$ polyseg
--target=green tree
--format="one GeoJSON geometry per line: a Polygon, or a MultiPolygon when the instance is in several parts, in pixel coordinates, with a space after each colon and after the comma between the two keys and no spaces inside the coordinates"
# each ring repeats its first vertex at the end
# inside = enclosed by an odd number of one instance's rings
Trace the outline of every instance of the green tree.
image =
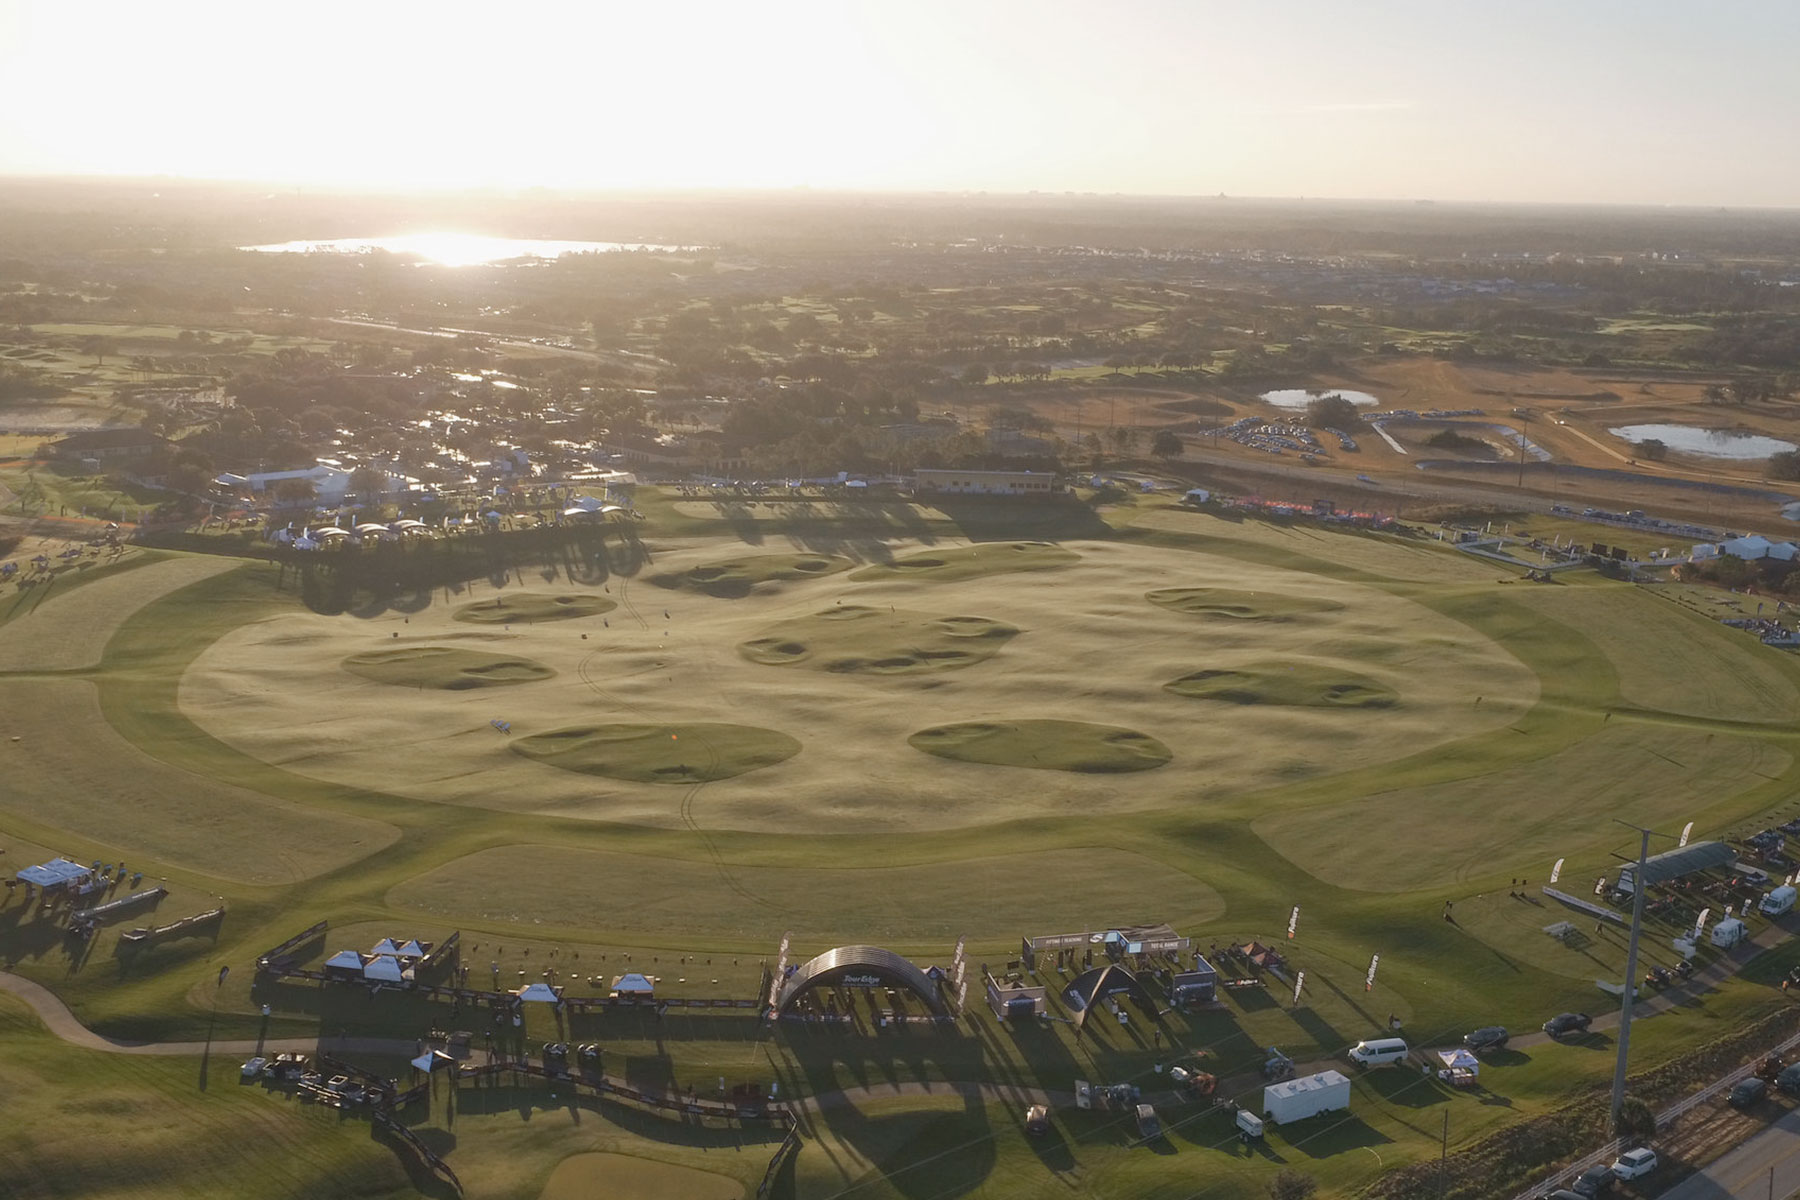
{"type": "Polygon", "coordinates": [[[1636,443],[1636,451],[1639,457],[1649,461],[1661,461],[1666,459],[1668,451],[1666,443],[1659,439],[1647,438],[1636,443]]]}
{"type": "Polygon", "coordinates": [[[1333,392],[1318,397],[1309,402],[1306,411],[1306,422],[1310,427],[1344,430],[1360,427],[1363,423],[1355,405],[1338,393],[1333,392]]]}
{"type": "Polygon", "coordinates": [[[349,481],[349,490],[364,501],[376,499],[387,490],[387,477],[384,472],[370,465],[361,465],[352,471],[349,481]]]}
{"type": "Polygon", "coordinates": [[[1656,1116],[1648,1103],[1638,1097],[1628,1096],[1622,1101],[1615,1133],[1620,1137],[1642,1141],[1652,1138],[1656,1132],[1656,1116]]]}
{"type": "Polygon", "coordinates": [[[1184,450],[1184,444],[1178,435],[1168,430],[1161,430],[1156,433],[1152,441],[1151,449],[1153,454],[1160,458],[1171,459],[1180,457],[1184,450]]]}
{"type": "Polygon", "coordinates": [[[987,383],[991,376],[991,371],[987,365],[980,363],[973,363],[966,367],[961,374],[961,382],[967,385],[978,386],[987,383]]]}
{"type": "Polygon", "coordinates": [[[105,356],[116,352],[116,344],[113,339],[100,335],[88,335],[81,338],[79,345],[81,353],[94,357],[97,364],[103,364],[105,356]]]}
{"type": "Polygon", "coordinates": [[[1770,478],[1781,480],[1800,480],[1800,451],[1783,451],[1772,455],[1768,460],[1766,472],[1770,478]]]}
{"type": "Polygon", "coordinates": [[[312,500],[316,495],[315,485],[310,479],[300,478],[291,478],[279,481],[275,486],[274,493],[277,500],[284,503],[300,503],[312,500]]]}
{"type": "Polygon", "coordinates": [[[1317,1193],[1318,1186],[1316,1180],[1302,1172],[1291,1168],[1284,1168],[1276,1174],[1266,1187],[1271,1200],[1308,1200],[1317,1193]]]}

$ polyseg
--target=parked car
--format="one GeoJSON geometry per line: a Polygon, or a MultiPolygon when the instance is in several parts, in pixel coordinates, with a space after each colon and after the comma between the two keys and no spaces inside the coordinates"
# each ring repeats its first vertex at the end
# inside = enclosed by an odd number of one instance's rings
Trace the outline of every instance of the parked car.
{"type": "Polygon", "coordinates": [[[1033,1136],[1042,1136],[1048,1133],[1051,1127],[1048,1109],[1045,1105],[1031,1105],[1026,1112],[1025,1125],[1027,1133],[1033,1136]]]}
{"type": "Polygon", "coordinates": [[[1731,1106],[1739,1108],[1749,1108],[1760,1102],[1766,1097],[1768,1090],[1768,1083],[1761,1078],[1751,1077],[1743,1080],[1732,1087],[1728,1095],[1728,1102],[1731,1106]]]}
{"type": "Polygon", "coordinates": [[[1579,1195],[1588,1198],[1596,1197],[1612,1190],[1616,1179],[1610,1166],[1598,1164],[1582,1172],[1572,1184],[1571,1189],[1579,1195]]]}
{"type": "Polygon", "coordinates": [[[1590,1028],[1592,1017],[1584,1013],[1566,1012],[1557,1015],[1544,1023],[1542,1030],[1554,1038],[1560,1037],[1573,1033],[1584,1033],[1590,1028]]]}
{"type": "Polygon", "coordinates": [[[1636,1179],[1655,1171],[1659,1164],[1658,1158],[1654,1151],[1647,1148],[1638,1148],[1624,1152],[1611,1164],[1611,1169],[1616,1178],[1623,1180],[1636,1179]]]}
{"type": "Polygon", "coordinates": [[[1792,1096],[1800,1096],[1800,1062],[1785,1068],[1777,1074],[1774,1083],[1775,1088],[1785,1094],[1792,1096]]]}
{"type": "Polygon", "coordinates": [[[1138,1104],[1135,1111],[1138,1130],[1142,1138],[1146,1140],[1153,1139],[1161,1135],[1162,1131],[1159,1117],[1154,1107],[1147,1104],[1138,1104]]]}
{"type": "Polygon", "coordinates": [[[1490,1026],[1477,1029],[1466,1035],[1463,1040],[1465,1047],[1472,1051],[1488,1050],[1493,1051],[1503,1049],[1506,1045],[1509,1038],[1508,1029],[1498,1026],[1490,1026]]]}

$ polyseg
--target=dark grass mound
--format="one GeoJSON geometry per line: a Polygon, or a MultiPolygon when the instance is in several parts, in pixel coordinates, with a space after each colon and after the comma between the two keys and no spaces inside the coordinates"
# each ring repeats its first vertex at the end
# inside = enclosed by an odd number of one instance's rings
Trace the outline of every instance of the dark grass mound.
{"type": "Polygon", "coordinates": [[[621,724],[575,726],[521,738],[510,743],[513,752],[561,769],[634,782],[691,784],[727,779],[782,762],[800,751],[801,742],[773,730],[732,724],[690,723],[665,725],[621,724]]]}
{"type": "Polygon", "coordinates": [[[435,646],[411,646],[355,654],[342,661],[344,669],[375,682],[397,686],[457,690],[513,685],[549,679],[557,673],[546,665],[527,658],[459,648],[435,646]]]}
{"type": "Polygon", "coordinates": [[[738,598],[748,595],[758,584],[829,576],[849,569],[855,564],[851,559],[835,555],[805,554],[768,554],[743,557],[695,567],[682,571],[649,576],[649,582],[663,588],[692,590],[720,598],[738,598]]]}
{"type": "Polygon", "coordinates": [[[1205,617],[1245,620],[1285,621],[1305,616],[1342,610],[1342,605],[1329,600],[1270,591],[1251,591],[1206,587],[1156,589],[1145,594],[1145,598],[1151,603],[1171,610],[1205,617]]]}
{"type": "Polygon", "coordinates": [[[1245,705],[1259,704],[1300,707],[1381,709],[1396,706],[1399,697],[1392,689],[1372,679],[1339,668],[1310,663],[1280,661],[1249,664],[1238,668],[1194,671],[1164,685],[1168,691],[1186,697],[1245,705]]]}
{"type": "Polygon", "coordinates": [[[1060,720],[1021,720],[1009,722],[973,722],[927,728],[911,736],[908,743],[921,751],[956,761],[1091,773],[1119,773],[1154,769],[1172,760],[1171,749],[1153,737],[1127,728],[1060,720]]]}
{"type": "Polygon", "coordinates": [[[918,554],[861,569],[849,576],[853,581],[866,582],[902,579],[928,580],[944,582],[1001,573],[1058,568],[1080,561],[1079,554],[1047,542],[1022,541],[1018,542],[991,542],[918,554]]]}
{"type": "Polygon", "coordinates": [[[454,620],[480,624],[508,624],[570,619],[604,614],[614,609],[617,603],[607,597],[588,594],[552,594],[524,592],[506,595],[462,606],[453,613],[454,620]]]}
{"type": "Polygon", "coordinates": [[[801,665],[837,673],[909,674],[967,667],[989,659],[1020,631],[1015,627],[986,618],[971,616],[934,617],[916,612],[841,604],[814,614],[782,622],[763,636],[741,644],[738,651],[750,661],[773,666],[801,665]]]}

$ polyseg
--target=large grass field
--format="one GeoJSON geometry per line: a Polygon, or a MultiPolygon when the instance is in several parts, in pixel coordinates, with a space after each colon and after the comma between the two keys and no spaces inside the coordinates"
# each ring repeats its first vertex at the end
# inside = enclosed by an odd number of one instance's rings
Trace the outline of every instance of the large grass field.
{"type": "MultiPolygon", "coordinates": [[[[1622,970],[1617,933],[1560,943],[1541,932],[1561,911],[1534,890],[1558,857],[1573,881],[1611,872],[1625,837],[1614,816],[1718,838],[1788,808],[1800,777],[1796,664],[1709,619],[1702,599],[1575,574],[1543,586],[1425,541],[1226,520],[1153,503],[1028,513],[1009,536],[1005,506],[786,512],[774,521],[647,495],[643,572],[497,588],[488,580],[330,616],[308,611],[271,566],[167,554],[98,566],[0,622],[1,842],[16,865],[52,852],[128,863],[171,888],[156,921],[226,902],[227,918],[211,935],[127,964],[111,927],[84,953],[16,899],[0,909],[0,959],[56,991],[85,1023],[117,1036],[172,1039],[343,1031],[409,1038],[468,1019],[417,997],[253,983],[255,954],[319,918],[333,929],[309,954],[462,929],[466,962],[481,979],[583,978],[642,968],[672,996],[749,995],[785,933],[798,961],[834,945],[868,941],[941,966],[963,936],[972,962],[1004,971],[1022,936],[1169,920],[1203,947],[1254,938],[1281,944],[1308,981],[1297,1007],[1280,984],[1232,995],[1220,1010],[1035,1030],[1002,1029],[976,1003],[955,1029],[839,1033],[702,1011],[557,1019],[535,1011],[511,1042],[593,1038],[634,1082],[661,1086],[781,1079],[783,1095],[820,1097],[778,1196],[1191,1195],[1200,1177],[1220,1196],[1255,1196],[1284,1163],[1347,1195],[1387,1167],[1432,1156],[1446,1110],[1455,1145],[1563,1101],[1610,1072],[1609,1036],[1525,1050],[1491,1066],[1478,1097],[1382,1073],[1359,1081],[1353,1123],[1272,1140],[1267,1153],[1243,1157],[1216,1117],[1178,1113],[1166,1149],[1138,1147],[1115,1121],[1060,1111],[1049,1143],[1023,1136],[1016,1096],[1085,1079],[1155,1079],[1172,1048],[1205,1049],[1222,1077],[1252,1070],[1269,1044],[1317,1061],[1400,1018],[1415,1042],[1442,1045],[1478,1023],[1532,1029],[1554,1010],[1610,1006],[1593,982],[1622,970]],[[971,643],[985,650],[952,669],[899,669],[971,643]],[[528,616],[535,595],[574,598],[528,616]]],[[[669,1196],[755,1185],[769,1145],[591,1111],[528,1089],[426,1119],[475,1195],[554,1197],[616,1177],[669,1196]]],[[[173,1071],[135,1082],[230,1141],[266,1121],[284,1196],[411,1194],[393,1154],[279,1098],[173,1071]]],[[[38,1194],[213,1194],[203,1156],[140,1182],[87,1190],[47,1116],[0,1136],[6,1164],[30,1163],[38,1194]]],[[[1634,1066],[1646,1069],[1786,1001],[1765,982],[1738,980],[1635,1030],[1634,1066]]],[[[0,1083],[13,1058],[95,1078],[74,1051],[0,1018],[0,1083]]]]}

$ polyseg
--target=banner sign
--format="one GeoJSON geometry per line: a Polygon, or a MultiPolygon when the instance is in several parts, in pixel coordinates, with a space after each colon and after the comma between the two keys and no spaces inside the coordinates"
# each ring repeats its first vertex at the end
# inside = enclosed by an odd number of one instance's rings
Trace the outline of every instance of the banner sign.
{"type": "Polygon", "coordinates": [[[1694,826],[1694,821],[1689,821],[1684,827],[1678,841],[1678,848],[1683,847],[1687,845],[1694,826]]]}
{"type": "Polygon", "coordinates": [[[1560,857],[1553,866],[1550,876],[1549,882],[1553,885],[1559,882],[1560,874],[1566,860],[1560,857]]]}
{"type": "Polygon", "coordinates": [[[1296,976],[1293,997],[1293,1004],[1297,1005],[1299,1004],[1306,973],[1303,970],[1298,972],[1296,976]]]}
{"type": "Polygon", "coordinates": [[[1372,990],[1373,984],[1375,980],[1379,961],[1379,954],[1372,955],[1365,983],[1365,991],[1372,990]]]}
{"type": "Polygon", "coordinates": [[[1291,912],[1287,928],[1287,938],[1291,940],[1295,937],[1300,909],[1298,905],[1295,905],[1291,912]]]}
{"type": "Polygon", "coordinates": [[[1706,908],[1701,911],[1697,919],[1693,934],[1693,939],[1698,940],[1702,934],[1707,920],[1710,915],[1710,908],[1706,908]]]}

